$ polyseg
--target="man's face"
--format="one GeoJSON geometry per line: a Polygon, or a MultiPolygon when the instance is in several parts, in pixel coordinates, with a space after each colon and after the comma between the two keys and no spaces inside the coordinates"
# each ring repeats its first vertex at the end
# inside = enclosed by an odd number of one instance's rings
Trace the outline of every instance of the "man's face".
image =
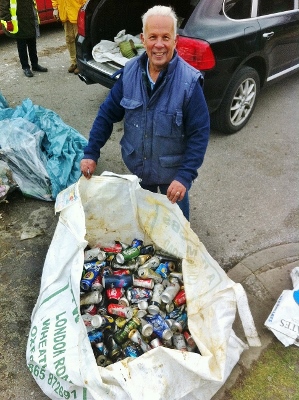
{"type": "Polygon", "coordinates": [[[147,22],[144,28],[144,33],[141,34],[141,39],[146,50],[149,60],[150,68],[157,70],[161,70],[165,68],[171,60],[173,56],[174,50],[176,46],[177,41],[177,37],[174,33],[174,26],[172,18],[167,16],[151,16],[147,18],[147,22]]]}

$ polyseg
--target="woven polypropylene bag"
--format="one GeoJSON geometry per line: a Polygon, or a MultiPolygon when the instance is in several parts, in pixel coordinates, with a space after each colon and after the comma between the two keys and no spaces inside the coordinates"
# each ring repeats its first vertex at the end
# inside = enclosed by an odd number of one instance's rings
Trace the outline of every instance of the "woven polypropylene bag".
{"type": "Polygon", "coordinates": [[[77,184],[59,194],[56,201],[56,211],[60,211],[60,218],[44,266],[39,297],[32,314],[32,324],[27,345],[27,363],[35,379],[45,393],[52,399],[70,398],[106,400],[117,399],[125,400],[130,399],[172,400],[179,399],[210,399],[223,384],[246,346],[234,333],[232,326],[235,317],[238,300],[243,295],[242,305],[248,318],[251,344],[259,345],[254,325],[240,286],[231,281],[216,261],[212,258],[191,228],[178,206],[170,203],[165,196],[141,189],[136,176],[120,176],[107,173],[89,180],[81,178],[77,184]],[[182,269],[187,300],[189,330],[196,342],[201,354],[180,351],[162,347],[155,348],[137,358],[127,358],[105,368],[97,366],[79,310],[80,289],[79,285],[82,272],[84,248],[88,242],[92,246],[97,243],[108,244],[116,240],[127,243],[136,237],[182,259],[182,269]]]}

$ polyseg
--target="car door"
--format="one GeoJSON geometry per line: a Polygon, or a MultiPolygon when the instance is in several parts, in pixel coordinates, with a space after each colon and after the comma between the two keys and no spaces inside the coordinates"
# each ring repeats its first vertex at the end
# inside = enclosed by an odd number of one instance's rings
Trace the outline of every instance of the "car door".
{"type": "Polygon", "coordinates": [[[285,74],[299,67],[299,12],[297,0],[259,0],[257,11],[258,21],[261,28],[261,41],[268,64],[267,82],[285,74]]]}
{"type": "Polygon", "coordinates": [[[40,21],[42,23],[53,21],[53,13],[52,4],[51,0],[36,0],[37,7],[39,15],[40,21]]]}

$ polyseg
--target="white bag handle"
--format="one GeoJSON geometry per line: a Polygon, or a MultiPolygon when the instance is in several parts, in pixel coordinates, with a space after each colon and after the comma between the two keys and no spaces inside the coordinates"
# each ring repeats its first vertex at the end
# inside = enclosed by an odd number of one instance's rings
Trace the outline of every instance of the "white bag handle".
{"type": "Polygon", "coordinates": [[[236,283],[233,287],[236,295],[237,305],[238,311],[247,340],[249,345],[253,347],[260,347],[261,345],[251,312],[249,307],[248,300],[246,293],[243,287],[240,283],[236,283]]]}

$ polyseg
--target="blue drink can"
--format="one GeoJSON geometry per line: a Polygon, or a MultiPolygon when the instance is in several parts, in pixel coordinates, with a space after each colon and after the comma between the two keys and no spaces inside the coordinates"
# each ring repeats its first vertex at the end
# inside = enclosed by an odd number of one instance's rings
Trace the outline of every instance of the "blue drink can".
{"type": "Polygon", "coordinates": [[[133,282],[133,278],[132,275],[104,275],[102,279],[102,283],[105,289],[120,288],[126,288],[132,286],[133,282]]]}
{"type": "Polygon", "coordinates": [[[95,265],[89,267],[81,280],[80,284],[80,288],[84,291],[89,291],[91,288],[93,283],[97,277],[100,273],[101,268],[105,266],[106,263],[104,262],[98,263],[100,264],[95,263],[95,265]]]}
{"type": "Polygon", "coordinates": [[[140,348],[140,347],[135,345],[131,343],[127,343],[124,349],[123,350],[124,355],[127,357],[138,357],[143,354],[143,352],[140,348]]]}
{"type": "Polygon", "coordinates": [[[154,271],[159,274],[164,278],[167,278],[170,272],[173,272],[175,269],[175,265],[174,263],[170,261],[166,261],[165,263],[160,263],[156,270],[154,271]]]}
{"type": "Polygon", "coordinates": [[[102,342],[103,338],[103,334],[102,332],[98,330],[96,330],[88,332],[88,335],[90,342],[102,342]]]}
{"type": "Polygon", "coordinates": [[[176,331],[181,332],[186,328],[187,324],[187,314],[188,313],[184,312],[173,322],[171,329],[172,330],[176,332],[176,331]]]}
{"type": "Polygon", "coordinates": [[[178,307],[176,308],[175,308],[166,315],[166,319],[177,319],[183,312],[182,308],[178,307]]]}
{"type": "Polygon", "coordinates": [[[127,297],[128,299],[132,304],[140,302],[142,300],[147,300],[151,298],[152,296],[152,290],[150,289],[134,287],[132,287],[127,290],[127,297]]]}
{"type": "Polygon", "coordinates": [[[135,240],[134,238],[131,244],[131,247],[141,247],[143,245],[143,241],[139,239],[135,238],[135,240]]]}
{"type": "Polygon", "coordinates": [[[103,261],[91,261],[89,262],[85,262],[83,266],[86,271],[90,269],[100,269],[100,270],[107,264],[103,261]]]}
{"type": "Polygon", "coordinates": [[[147,315],[143,318],[147,320],[153,327],[153,332],[161,339],[169,340],[173,336],[173,332],[170,330],[168,325],[165,320],[164,320],[160,314],[156,314],[154,315],[147,315]]]}

